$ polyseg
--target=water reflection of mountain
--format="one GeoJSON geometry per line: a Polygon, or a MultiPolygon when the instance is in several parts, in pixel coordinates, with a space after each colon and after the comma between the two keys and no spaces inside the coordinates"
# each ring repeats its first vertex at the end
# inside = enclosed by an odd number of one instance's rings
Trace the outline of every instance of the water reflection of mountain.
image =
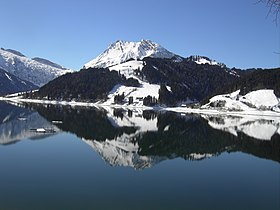
{"type": "Polygon", "coordinates": [[[149,167],[163,160],[173,158],[180,157],[190,160],[198,160],[213,156],[216,156],[224,152],[234,152],[238,151],[273,160],[280,162],[280,135],[276,132],[272,135],[271,140],[262,140],[238,131],[238,135],[235,135],[225,129],[215,129],[211,126],[212,120],[195,115],[184,115],[169,112],[163,113],[159,112],[136,110],[122,110],[86,108],[57,107],[49,105],[45,107],[41,106],[35,106],[36,110],[43,116],[50,121],[55,120],[60,120],[64,123],[57,125],[60,129],[74,133],[93,148],[111,165],[126,166],[130,166],[136,168],[142,168],[149,167]]]}
{"type": "Polygon", "coordinates": [[[259,140],[266,140],[270,141],[270,140],[275,138],[279,138],[280,132],[280,117],[260,116],[253,116],[239,117],[225,116],[221,116],[201,115],[208,120],[209,125],[215,129],[223,130],[237,136],[241,133],[259,140]]]}
{"type": "Polygon", "coordinates": [[[0,105],[0,144],[4,145],[7,144],[11,144],[23,139],[29,138],[34,139],[40,139],[46,137],[47,134],[37,133],[29,129],[36,128],[54,128],[54,126],[42,117],[35,111],[31,111],[31,110],[1,102],[0,105]]]}

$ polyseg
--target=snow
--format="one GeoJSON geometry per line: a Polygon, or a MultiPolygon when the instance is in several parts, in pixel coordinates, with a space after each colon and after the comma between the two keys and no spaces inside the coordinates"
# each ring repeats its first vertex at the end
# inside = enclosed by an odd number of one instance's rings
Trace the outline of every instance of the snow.
{"type": "Polygon", "coordinates": [[[234,92],[229,94],[218,95],[211,98],[209,103],[202,106],[202,108],[207,109],[215,109],[222,110],[220,109],[232,111],[238,110],[241,111],[248,111],[257,109],[260,110],[270,110],[274,108],[277,109],[277,108],[280,104],[279,105],[279,100],[275,95],[273,90],[266,89],[263,89],[259,90],[250,92],[244,96],[240,95],[240,90],[234,92]]]}
{"type": "Polygon", "coordinates": [[[249,136],[253,137],[257,139],[266,140],[271,140],[271,138],[277,131],[277,127],[269,122],[262,122],[259,121],[252,123],[248,125],[245,125],[241,130],[246,134],[249,136]]]}
{"type": "Polygon", "coordinates": [[[222,66],[226,66],[222,63],[218,63],[218,62],[207,57],[205,56],[193,55],[188,58],[186,59],[188,59],[195,62],[196,63],[200,65],[202,64],[217,65],[222,66]]]}
{"type": "Polygon", "coordinates": [[[197,160],[201,160],[207,158],[209,158],[213,156],[213,154],[206,153],[204,154],[196,153],[192,153],[188,155],[190,158],[190,159],[197,160]]]}
{"type": "Polygon", "coordinates": [[[140,60],[146,57],[166,58],[179,57],[172,53],[167,50],[158,44],[154,42],[147,40],[142,40],[138,42],[133,42],[123,41],[119,40],[109,46],[107,50],[106,50],[96,58],[90,61],[84,65],[84,68],[102,68],[109,67],[121,64],[131,59],[136,60],[140,60]]]}
{"type": "Polygon", "coordinates": [[[38,62],[29,58],[22,56],[21,57],[19,53],[13,53],[9,51],[2,48],[0,50],[0,68],[11,74],[12,74],[21,79],[31,82],[36,85],[41,86],[45,84],[51,80],[66,73],[71,72],[73,71],[69,69],[53,67],[53,66],[38,62]]]}
{"type": "Polygon", "coordinates": [[[38,128],[37,127],[36,132],[42,132],[43,133],[47,131],[43,128],[38,128]]]}
{"type": "MultiPolygon", "coordinates": [[[[17,103],[25,102],[29,103],[48,104],[56,104],[74,106],[99,107],[113,107],[117,108],[152,109],[172,111],[180,113],[190,113],[203,114],[223,116],[242,116],[240,117],[249,116],[267,116],[280,117],[280,113],[277,108],[266,110],[259,110],[255,108],[251,108],[241,102],[236,101],[228,98],[231,94],[226,94],[223,96],[218,96],[222,99],[229,100],[232,104],[237,103],[237,105],[242,105],[245,109],[237,109],[235,105],[232,110],[228,107],[224,107],[220,108],[214,107],[209,106],[209,103],[205,105],[200,108],[189,108],[184,106],[180,107],[159,107],[161,106],[153,107],[148,107],[143,105],[143,101],[140,99],[135,99],[134,103],[129,105],[127,100],[127,98],[123,104],[114,104],[113,99],[114,95],[124,92],[126,96],[135,94],[134,97],[138,96],[142,96],[150,94],[145,88],[150,88],[152,94],[156,97],[158,96],[158,91],[159,85],[145,84],[146,85],[138,88],[132,87],[127,87],[120,85],[115,86],[110,94],[110,98],[106,101],[101,101],[94,103],[71,101],[38,100],[36,99],[25,99],[20,96],[16,93],[5,97],[0,97],[0,100],[12,102],[17,103]]],[[[233,98],[237,97],[235,92],[232,96],[233,98]]]]}
{"type": "Polygon", "coordinates": [[[11,81],[13,81],[11,77],[6,73],[5,72],[5,76],[11,81]]]}
{"type": "Polygon", "coordinates": [[[198,64],[206,64],[213,65],[217,65],[219,64],[215,61],[210,60],[203,58],[198,59],[197,61],[194,61],[198,64]]]}
{"type": "Polygon", "coordinates": [[[159,95],[159,93],[160,85],[145,83],[147,82],[142,82],[141,86],[139,87],[129,87],[121,85],[116,85],[109,93],[107,101],[103,102],[102,104],[106,105],[110,105],[114,104],[114,98],[116,95],[120,95],[124,94],[125,98],[123,106],[124,105],[128,105],[128,103],[129,97],[133,97],[133,103],[129,106],[143,106],[143,98],[149,95],[158,99],[159,95]]]}
{"type": "Polygon", "coordinates": [[[247,94],[243,97],[240,98],[241,103],[242,102],[249,103],[256,107],[256,108],[260,108],[265,107],[270,108],[275,106],[279,104],[279,101],[275,95],[273,90],[257,90],[259,91],[254,91],[247,94]]]}
{"type": "Polygon", "coordinates": [[[142,70],[144,66],[144,62],[142,61],[130,61],[117,65],[110,67],[109,70],[115,70],[119,72],[119,73],[123,75],[127,78],[131,77],[136,79],[139,80],[137,76],[135,74],[135,70],[142,70]]]}

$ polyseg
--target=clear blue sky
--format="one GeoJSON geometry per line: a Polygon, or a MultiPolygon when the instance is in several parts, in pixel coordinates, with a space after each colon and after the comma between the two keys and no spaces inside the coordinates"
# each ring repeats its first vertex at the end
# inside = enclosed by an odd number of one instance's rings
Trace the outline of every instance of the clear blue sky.
{"type": "Polygon", "coordinates": [[[119,39],[130,41],[138,41],[142,39],[148,39],[156,42],[171,51],[185,57],[192,55],[204,55],[224,63],[230,67],[248,68],[253,67],[280,67],[280,55],[275,53],[280,51],[280,26],[275,24],[271,16],[267,17],[268,8],[263,4],[255,4],[256,0],[144,0],[140,1],[132,0],[47,0],[43,1],[33,0],[0,0],[1,17],[0,47],[16,49],[29,57],[39,56],[53,61],[70,68],[78,70],[87,62],[100,54],[113,42],[119,39]]]}

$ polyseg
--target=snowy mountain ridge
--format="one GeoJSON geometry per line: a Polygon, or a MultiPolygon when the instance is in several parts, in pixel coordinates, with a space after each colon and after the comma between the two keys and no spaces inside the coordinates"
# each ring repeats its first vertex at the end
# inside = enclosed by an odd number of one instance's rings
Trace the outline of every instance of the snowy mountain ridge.
{"type": "Polygon", "coordinates": [[[104,68],[109,67],[123,63],[130,60],[141,60],[146,57],[163,58],[168,58],[170,59],[174,57],[177,60],[181,60],[181,57],[167,50],[160,45],[156,43],[149,40],[142,40],[138,42],[132,42],[119,40],[110,45],[107,50],[106,50],[96,58],[90,61],[84,65],[84,69],[93,68],[104,68]]]}
{"type": "Polygon", "coordinates": [[[32,60],[36,61],[43,64],[51,66],[55,68],[64,69],[62,70],[66,70],[68,69],[60,65],[46,59],[38,57],[34,57],[36,58],[32,58],[32,60]]]}
{"type": "Polygon", "coordinates": [[[64,68],[52,62],[42,59],[38,63],[38,59],[36,57],[34,60],[26,57],[18,51],[8,49],[0,48],[0,67],[11,74],[12,74],[19,78],[30,82],[38,86],[42,86],[51,80],[68,72],[72,72],[72,70],[64,68]]]}

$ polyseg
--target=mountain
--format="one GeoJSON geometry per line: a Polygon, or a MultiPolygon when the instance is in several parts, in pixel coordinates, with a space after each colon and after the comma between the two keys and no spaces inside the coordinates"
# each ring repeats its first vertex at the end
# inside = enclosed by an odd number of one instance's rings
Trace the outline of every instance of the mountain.
{"type": "Polygon", "coordinates": [[[28,58],[19,52],[14,50],[1,48],[0,51],[0,68],[10,73],[23,80],[28,81],[34,84],[34,85],[41,86],[45,84],[51,80],[68,72],[72,72],[72,70],[64,68],[58,65],[44,59],[37,59],[39,58],[32,59],[28,58]]]}
{"type": "Polygon", "coordinates": [[[22,57],[27,57],[20,52],[12,49],[5,49],[1,48],[4,50],[19,56],[22,57]]]}
{"type": "Polygon", "coordinates": [[[132,104],[136,106],[151,105],[159,103],[173,106],[179,103],[188,103],[199,102],[213,93],[216,89],[220,87],[220,80],[225,85],[229,85],[238,80],[242,72],[230,70],[224,65],[219,65],[208,59],[211,63],[199,64],[192,59],[188,58],[185,59],[170,52],[154,42],[142,40],[141,42],[130,42],[118,41],[110,46],[104,53],[89,63],[84,67],[94,66],[94,68],[88,68],[72,75],[66,75],[53,81],[40,89],[34,96],[36,98],[50,98],[54,100],[67,100],[92,101],[97,102],[98,100],[107,105],[116,103],[127,104],[132,104]],[[102,69],[101,67],[108,68],[107,70],[102,69]],[[99,71],[94,73],[92,71],[99,71]]]}
{"type": "Polygon", "coordinates": [[[171,59],[172,58],[180,60],[181,58],[180,56],[173,54],[175,53],[170,52],[158,44],[154,42],[147,40],[142,40],[139,42],[131,42],[119,40],[109,46],[107,50],[106,50],[96,58],[85,64],[84,68],[88,69],[89,68],[104,68],[120,64],[130,60],[141,60],[146,57],[163,58],[167,58],[171,59]]]}
{"type": "Polygon", "coordinates": [[[7,72],[0,68],[0,95],[4,95],[13,93],[27,91],[35,89],[38,89],[39,87],[27,81],[20,79],[17,77],[7,72]]]}
{"type": "Polygon", "coordinates": [[[196,105],[197,103],[204,104],[213,96],[221,94],[234,92],[240,89],[240,93],[243,97],[249,92],[261,89],[270,89],[275,91],[276,97],[279,97],[280,85],[280,69],[269,69],[265,70],[255,69],[243,70],[234,68],[230,69],[224,64],[211,59],[205,56],[192,56],[185,58],[179,56],[165,49],[158,44],[151,41],[143,40],[138,42],[117,41],[95,59],[84,65],[84,69],[71,75],[66,75],[56,79],[41,88],[38,92],[27,96],[27,97],[37,99],[46,98],[54,100],[72,101],[93,102],[105,105],[110,105],[153,106],[157,105],[166,106],[175,106],[196,105]]]}

